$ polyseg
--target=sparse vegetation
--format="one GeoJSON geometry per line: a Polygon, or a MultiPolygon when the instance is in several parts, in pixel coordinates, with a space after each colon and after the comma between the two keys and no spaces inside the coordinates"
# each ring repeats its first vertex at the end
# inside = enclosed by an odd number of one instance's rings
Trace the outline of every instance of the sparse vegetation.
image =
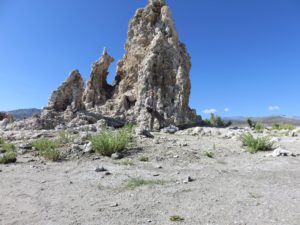
{"type": "Polygon", "coordinates": [[[132,128],[126,126],[122,128],[114,131],[107,128],[102,131],[99,133],[91,137],[91,140],[93,147],[94,150],[104,156],[108,156],[110,157],[113,153],[120,152],[123,150],[131,143],[132,139],[132,128]]]}
{"type": "Polygon", "coordinates": [[[65,144],[69,143],[73,141],[73,139],[69,132],[67,132],[67,131],[63,129],[59,131],[59,141],[61,144],[65,144]]]}
{"type": "Polygon", "coordinates": [[[15,145],[10,143],[5,143],[1,145],[2,151],[5,152],[9,152],[17,150],[16,149],[15,145]]]}
{"type": "Polygon", "coordinates": [[[16,152],[11,150],[12,151],[9,151],[5,152],[3,156],[1,157],[0,158],[0,164],[4,164],[15,163],[17,159],[17,154],[16,152]]]}
{"type": "Polygon", "coordinates": [[[272,125],[272,129],[277,130],[294,130],[296,127],[294,125],[290,124],[282,124],[276,123],[272,125]]]}
{"type": "Polygon", "coordinates": [[[4,139],[2,138],[0,138],[0,153],[4,153],[3,154],[0,158],[0,164],[5,164],[12,163],[16,162],[17,158],[16,148],[14,144],[9,143],[5,143],[4,139]]]}
{"type": "Polygon", "coordinates": [[[209,152],[207,151],[203,154],[209,158],[214,158],[214,153],[213,152],[209,152]]]}
{"type": "Polygon", "coordinates": [[[59,146],[59,144],[55,141],[45,138],[42,138],[37,140],[32,143],[33,147],[38,150],[40,155],[44,157],[45,159],[53,161],[58,161],[60,158],[60,153],[57,149],[59,146]]]}
{"type": "Polygon", "coordinates": [[[130,179],[129,179],[126,185],[127,188],[132,189],[142,186],[153,185],[161,185],[165,184],[165,182],[161,180],[148,180],[141,178],[132,178],[130,179]]]}
{"type": "Polygon", "coordinates": [[[144,162],[148,162],[149,160],[149,158],[145,156],[140,156],[138,159],[139,161],[144,162]]]}
{"type": "Polygon", "coordinates": [[[256,122],[255,125],[255,130],[258,132],[262,132],[263,131],[265,127],[263,123],[259,122],[256,122]]]}
{"type": "Polygon", "coordinates": [[[128,166],[133,166],[134,165],[133,161],[128,159],[123,159],[125,160],[115,161],[114,160],[114,164],[128,166]]]}
{"type": "Polygon", "coordinates": [[[248,133],[247,134],[243,134],[241,137],[241,140],[244,146],[247,146],[250,153],[255,153],[259,151],[268,151],[273,149],[273,147],[274,143],[270,141],[271,140],[267,137],[259,137],[255,138],[252,134],[248,133]]]}
{"type": "Polygon", "coordinates": [[[178,222],[184,221],[184,218],[181,217],[177,215],[172,215],[172,217],[171,215],[169,219],[171,220],[169,221],[178,222]]]}
{"type": "Polygon", "coordinates": [[[206,119],[203,121],[203,125],[205,126],[216,127],[228,127],[233,123],[230,121],[226,122],[222,120],[222,118],[212,113],[210,116],[210,119],[206,119]]]}

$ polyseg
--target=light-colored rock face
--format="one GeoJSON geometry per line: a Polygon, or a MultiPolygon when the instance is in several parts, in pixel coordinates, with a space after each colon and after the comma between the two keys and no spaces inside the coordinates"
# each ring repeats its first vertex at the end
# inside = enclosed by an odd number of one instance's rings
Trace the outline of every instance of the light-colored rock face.
{"type": "MultiPolygon", "coordinates": [[[[189,109],[189,99],[191,86],[189,76],[191,65],[190,58],[184,45],[179,41],[178,34],[175,27],[170,10],[163,0],[150,0],[148,5],[145,8],[137,10],[135,15],[129,25],[128,37],[125,48],[126,52],[124,56],[118,63],[116,78],[114,84],[117,86],[114,98],[119,98],[130,91],[135,93],[136,103],[131,106],[135,119],[139,122],[148,122],[147,114],[145,110],[144,103],[150,90],[154,90],[157,96],[158,104],[158,111],[164,116],[166,120],[178,124],[182,124],[191,122],[196,119],[196,115],[189,109]]],[[[120,101],[121,105],[124,102],[120,101]]]]}
{"type": "Polygon", "coordinates": [[[114,60],[105,49],[100,59],[93,64],[90,79],[85,90],[82,78],[77,70],[73,71],[67,80],[56,90],[51,95],[48,106],[43,111],[37,123],[38,127],[42,126],[53,127],[62,124],[76,126],[76,124],[92,124],[100,118],[109,118],[125,120],[138,123],[145,128],[149,128],[150,115],[145,108],[145,101],[152,90],[157,100],[157,114],[162,122],[161,126],[176,125],[181,125],[198,122],[202,119],[197,117],[196,113],[189,108],[189,99],[191,87],[189,75],[191,65],[190,58],[184,45],[179,41],[179,37],[174,24],[170,10],[164,0],[150,0],[146,8],[138,9],[129,24],[128,36],[125,47],[125,56],[118,62],[115,79],[112,86],[107,83],[107,78],[109,66],[114,60]]]}
{"type": "Polygon", "coordinates": [[[106,50],[107,49],[104,49],[103,54],[99,60],[95,63],[93,64],[89,82],[88,81],[87,87],[84,93],[83,98],[84,103],[87,109],[93,108],[96,106],[103,105],[111,96],[113,91],[113,87],[107,83],[107,81],[108,69],[110,65],[114,60],[111,56],[109,56],[106,50]]]}
{"type": "Polygon", "coordinates": [[[65,111],[68,107],[73,111],[77,111],[83,109],[82,97],[84,89],[84,83],[82,78],[78,70],[75,70],[71,72],[71,73],[67,79],[67,80],[63,82],[59,88],[53,92],[49,100],[48,106],[47,108],[48,110],[52,110],[57,112],[61,111],[65,111]]]}

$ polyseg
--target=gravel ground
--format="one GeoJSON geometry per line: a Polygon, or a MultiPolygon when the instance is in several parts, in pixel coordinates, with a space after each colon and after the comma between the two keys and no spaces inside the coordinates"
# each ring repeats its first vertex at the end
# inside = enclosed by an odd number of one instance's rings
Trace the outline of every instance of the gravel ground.
{"type": "MultiPolygon", "coordinates": [[[[31,152],[19,156],[16,164],[0,165],[0,224],[49,225],[75,224],[120,225],[168,224],[205,225],[300,225],[300,157],[265,157],[266,152],[250,154],[241,146],[241,142],[236,137],[228,138],[213,134],[209,136],[196,135],[194,136],[183,133],[173,135],[169,134],[155,133],[155,139],[139,138],[137,142],[138,148],[129,152],[125,158],[120,160],[114,160],[104,157],[98,157],[94,154],[71,160],[56,163],[48,162],[34,156],[31,152]],[[95,172],[97,166],[106,168],[107,172],[95,172]],[[183,221],[171,221],[170,216],[179,216],[183,221]],[[136,184],[130,187],[128,182],[137,181],[138,177],[141,187],[136,184]],[[142,156],[149,159],[145,162],[140,161],[142,156]],[[209,158],[207,152],[212,152],[213,158],[209,158]]],[[[300,139],[296,137],[287,137],[283,136],[277,145],[289,150],[300,155],[300,139]]]]}

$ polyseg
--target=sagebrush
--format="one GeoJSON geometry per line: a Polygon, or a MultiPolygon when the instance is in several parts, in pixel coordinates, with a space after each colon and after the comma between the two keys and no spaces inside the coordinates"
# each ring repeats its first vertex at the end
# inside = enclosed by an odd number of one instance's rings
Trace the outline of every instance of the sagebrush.
{"type": "Polygon", "coordinates": [[[270,141],[270,138],[266,137],[259,137],[255,138],[252,134],[248,133],[247,134],[243,134],[241,137],[241,142],[242,140],[243,145],[248,147],[248,151],[251,153],[255,153],[259,151],[268,151],[273,149],[273,147],[274,143],[270,141]]]}
{"type": "Polygon", "coordinates": [[[58,142],[50,139],[44,138],[42,138],[32,142],[33,147],[38,150],[39,154],[42,156],[46,159],[53,161],[58,161],[60,158],[60,151],[57,149],[59,146],[58,142]]]}
{"type": "Polygon", "coordinates": [[[91,137],[90,141],[91,140],[94,151],[104,156],[110,156],[115,153],[120,152],[126,148],[132,141],[132,128],[127,126],[117,130],[112,130],[108,128],[103,129],[101,132],[91,137]]]}

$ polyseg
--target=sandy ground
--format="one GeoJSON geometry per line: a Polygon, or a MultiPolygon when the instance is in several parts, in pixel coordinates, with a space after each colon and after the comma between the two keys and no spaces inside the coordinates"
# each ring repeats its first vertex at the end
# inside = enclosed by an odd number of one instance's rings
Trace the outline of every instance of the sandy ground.
{"type": "MultiPolygon", "coordinates": [[[[208,137],[184,135],[175,135],[155,133],[155,139],[139,139],[137,145],[141,148],[131,152],[126,158],[118,161],[103,157],[98,158],[95,154],[75,160],[64,161],[59,163],[47,162],[35,157],[30,153],[19,156],[17,164],[0,165],[0,224],[7,225],[13,224],[36,225],[94,224],[101,225],[142,225],[147,224],[164,225],[175,224],[198,225],[300,225],[300,157],[264,157],[265,152],[250,154],[241,147],[241,142],[236,139],[226,139],[212,136],[208,137]],[[162,181],[158,184],[149,184],[131,189],[125,185],[131,178],[139,178],[152,181],[162,181]],[[96,166],[104,166],[111,174],[106,176],[104,172],[95,172],[96,166]],[[177,215],[185,220],[179,222],[169,221],[171,215],[177,215]],[[214,153],[214,158],[210,158],[205,155],[206,150],[214,153]],[[145,156],[149,158],[148,162],[139,161],[140,156],[145,156]],[[185,182],[190,175],[192,182],[185,182]],[[128,160],[131,165],[124,165],[128,160]]],[[[296,137],[281,137],[280,146],[296,153],[300,154],[300,139],[296,137]]]]}

